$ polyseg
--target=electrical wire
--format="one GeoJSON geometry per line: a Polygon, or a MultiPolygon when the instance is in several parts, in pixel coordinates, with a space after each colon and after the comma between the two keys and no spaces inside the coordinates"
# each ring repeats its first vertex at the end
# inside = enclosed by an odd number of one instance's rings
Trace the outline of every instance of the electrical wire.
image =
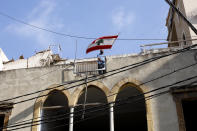
{"type": "MultiPolygon", "coordinates": [[[[197,76],[192,76],[194,77],[190,77],[186,79],[176,82],[172,84],[171,84],[161,87],[158,88],[144,93],[142,93],[138,95],[131,96],[127,98],[126,99],[126,100],[130,99],[134,99],[136,96],[136,98],[139,97],[144,97],[144,95],[154,92],[160,90],[170,87],[172,88],[173,85],[176,85],[184,82],[187,81],[197,78],[197,76]]],[[[118,103],[122,101],[125,101],[125,99],[120,99],[122,100],[117,100],[114,102],[108,103],[104,105],[101,106],[109,106],[109,104],[113,103],[114,104],[118,103]]],[[[180,87],[187,86],[191,84],[187,84],[187,85],[178,86],[175,88],[180,87]]],[[[196,82],[197,82],[197,81],[195,81],[190,83],[194,84],[192,83],[196,82]]],[[[88,110],[90,109],[85,109],[88,110]]],[[[40,121],[35,121],[38,122],[40,121]]],[[[83,111],[82,109],[81,111],[83,111]]]]}
{"type": "MultiPolygon", "coordinates": [[[[74,37],[76,36],[71,36],[74,37]]],[[[79,37],[82,38],[84,37],[79,37]]],[[[46,29],[45,31],[47,31],[46,29]]],[[[51,33],[53,33],[52,31],[51,33]]],[[[138,38],[137,40],[139,40],[138,38]]],[[[36,26],[35,25],[35,27],[36,27],[36,26]]],[[[42,28],[41,27],[41,29],[42,29],[42,28]]],[[[69,35],[69,37],[70,37],[70,36],[69,35]]],[[[92,39],[93,39],[93,38],[92,37],[92,39]]],[[[120,38],[120,40],[121,40],[121,39],[120,38]]],[[[128,40],[128,39],[127,38],[127,40],[128,40]]],[[[133,40],[133,39],[132,38],[132,40],[133,40]]],[[[149,40],[150,40],[150,39],[149,38],[149,40]]]]}
{"type": "MultiPolygon", "coordinates": [[[[163,92],[159,92],[161,93],[158,93],[151,96],[155,96],[156,97],[161,95],[162,93],[163,92]]],[[[168,93],[168,91],[164,91],[163,93],[167,93],[168,93]]],[[[147,99],[144,100],[148,100],[153,98],[154,97],[147,99]]],[[[123,104],[127,104],[129,103],[125,103],[123,104]]],[[[150,97],[149,95],[148,97],[150,97]]],[[[193,83],[193,82],[192,81],[192,83],[193,83]]],[[[190,85],[190,84],[189,83],[189,85],[190,85]]],[[[178,89],[178,88],[177,87],[177,89],[178,89]]],[[[143,96],[143,98],[144,98],[144,97],[143,96]]],[[[116,103],[116,105],[117,105],[117,104],[116,103]]],[[[100,109],[99,108],[99,110],[100,110],[100,109]]],[[[40,124],[41,124],[41,123],[40,122],[40,124]]],[[[43,123],[42,122],[42,124],[43,124],[43,123]]],[[[59,127],[59,126],[58,125],[58,127],[59,127]]]]}
{"type": "Polygon", "coordinates": [[[0,12],[0,15],[8,18],[15,21],[23,24],[31,27],[34,28],[48,32],[58,35],[64,36],[67,37],[77,38],[90,39],[96,39],[94,38],[86,37],[74,35],[66,34],[58,32],[48,29],[44,28],[34,25],[28,23],[24,21],[20,20],[16,18],[6,14],[2,12],[0,12]]]}
{"type": "MultiPolygon", "coordinates": [[[[88,83],[101,79],[111,76],[115,74],[117,74],[131,69],[135,68],[139,66],[141,66],[161,58],[169,56],[175,54],[187,51],[196,46],[197,46],[197,45],[193,45],[188,47],[187,47],[177,51],[167,54],[159,56],[144,60],[144,61],[139,62],[126,66],[116,69],[112,70],[107,72],[106,74],[113,72],[115,73],[108,75],[103,76],[103,77],[88,81],[88,83]],[[117,71],[117,70],[123,70],[116,73],[115,71],[117,71]],[[131,68],[127,69],[124,68],[128,68],[129,67],[131,68]],[[124,69],[126,69],[125,70],[124,70],[121,69],[124,69]],[[129,66],[134,66],[132,67],[129,66]]],[[[70,81],[66,83],[62,84],[59,85],[51,88],[41,90],[34,92],[19,96],[4,100],[0,101],[1,102],[9,101],[12,100],[23,97],[31,95],[42,92],[48,90],[54,89],[60,87],[64,85],[70,84],[81,81],[84,81],[84,79],[79,79],[81,80],[70,81]]],[[[24,102],[35,99],[41,97],[48,96],[46,95],[42,95],[37,97],[32,98],[19,102],[13,103],[16,104],[24,102]]],[[[83,84],[77,84],[79,85],[69,87],[65,89],[62,90],[66,90],[77,87],[78,86],[80,86],[86,83],[81,83],[83,84]]],[[[94,78],[94,75],[93,77],[89,77],[88,79],[94,78]]]]}
{"type": "Polygon", "coordinates": [[[178,70],[179,70],[179,69],[178,68],[178,70]]]}
{"type": "MultiPolygon", "coordinates": [[[[21,129],[22,128],[26,128],[31,126],[37,126],[35,125],[45,124],[57,121],[58,120],[63,120],[69,118],[69,116],[65,117],[64,116],[64,115],[60,117],[56,117],[56,119],[47,119],[46,121],[46,118],[43,122],[43,120],[39,121],[31,122],[23,124],[13,126],[9,127],[6,127],[3,129],[7,128],[11,128],[21,126],[22,126],[24,127],[21,127],[9,130],[8,131],[21,129]],[[25,126],[22,125],[26,125],[27,124],[31,124],[30,126],[29,125],[25,126]],[[42,123],[37,123],[37,122],[41,122],[42,123]],[[32,124],[34,123],[35,123],[37,124],[32,124]],[[47,121],[48,120],[50,121],[47,121]]],[[[109,109],[109,106],[104,106],[104,109],[103,107],[101,108],[96,109],[88,111],[87,112],[86,114],[90,113],[94,113],[99,111],[103,111],[104,110],[109,109]]],[[[163,93],[160,93],[156,94],[142,98],[140,99],[145,99],[146,101],[148,97],[149,98],[155,95],[158,96],[162,94],[163,93]]],[[[120,106],[120,104],[122,105],[127,104],[128,104],[128,103],[124,101],[124,103],[120,103],[120,100],[118,104],[117,102],[114,106],[113,104],[113,108],[115,106],[120,106]]],[[[77,116],[75,112],[75,117],[78,116],[82,115],[81,114],[77,114],[77,116]]],[[[79,121],[84,121],[84,119],[83,119],[79,121]]],[[[167,93],[167,91],[163,91],[166,93],[167,93]]],[[[137,99],[138,100],[141,98],[137,99]]]]}
{"type": "MultiPolygon", "coordinates": [[[[141,99],[146,101],[159,96],[163,94],[165,94],[171,91],[169,90],[165,91],[159,93],[144,97],[144,95],[142,95],[142,94],[126,98],[127,99],[122,99],[118,101],[112,102],[115,104],[112,106],[119,106],[124,104],[128,104],[129,103],[124,101],[127,101],[131,99],[135,100],[134,101],[134,102],[138,102],[140,99],[141,101],[141,99]],[[141,98],[135,99],[134,98],[134,97],[138,97],[141,96],[141,98]],[[120,103],[123,101],[124,103],[120,103]]],[[[108,105],[107,107],[103,108],[99,108],[98,110],[94,110],[93,112],[97,111],[96,112],[101,110],[102,111],[110,108],[109,107],[108,105]]],[[[29,126],[25,126],[21,127],[9,130],[8,131],[21,129],[24,128],[31,127],[29,126]]],[[[190,84],[186,84],[188,85],[176,86],[175,85],[176,89],[183,87],[184,86],[192,85],[190,84]]],[[[38,124],[33,124],[30,126],[35,126],[37,125],[44,124],[44,123],[40,123],[38,124]]],[[[87,119],[80,120],[80,123],[81,122],[86,120],[91,118],[89,116],[87,119]]],[[[57,127],[53,127],[53,129],[59,127],[61,126],[59,126],[55,126],[57,127]]],[[[62,126],[66,126],[68,124],[66,124],[62,125],[62,126]]],[[[78,123],[79,121],[77,121],[73,123],[78,123]]],[[[49,121],[45,122],[45,123],[49,123],[49,121]]],[[[48,130],[52,129],[51,127],[50,129],[46,129],[48,130]]],[[[172,86],[174,84],[170,85],[172,86]]],[[[130,101],[129,105],[131,103],[130,101]]],[[[173,88],[174,88],[174,87],[170,87],[173,88]]],[[[197,82],[196,80],[195,82],[197,82]]],[[[193,81],[192,83],[194,83],[193,81]]],[[[95,117],[95,114],[94,115],[95,117]]],[[[54,119],[53,120],[54,122],[54,119]]]]}
{"type": "MultiPolygon", "coordinates": [[[[82,39],[98,39],[95,37],[89,37],[74,35],[62,33],[45,28],[41,27],[40,27],[36,25],[31,24],[22,20],[21,20],[9,15],[2,12],[0,12],[0,15],[4,17],[8,18],[19,23],[23,24],[36,29],[44,31],[58,35],[66,37],[68,37],[82,39]]],[[[137,38],[139,39],[133,38],[118,38],[117,40],[132,41],[140,41],[144,40],[147,41],[151,40],[151,41],[155,40],[153,41],[159,40],[163,40],[167,41],[167,39],[150,38],[137,38]]],[[[196,37],[197,36],[192,36],[192,37],[196,37]]],[[[187,37],[190,38],[191,38],[191,37],[187,37]]]]}
{"type": "MultiPolygon", "coordinates": [[[[148,83],[162,78],[177,72],[191,67],[195,66],[197,63],[196,63],[186,66],[180,68],[169,73],[167,73],[156,78],[154,78],[150,80],[140,84],[141,85],[137,85],[140,86],[148,83]]],[[[32,119],[28,119],[30,120],[25,120],[20,122],[12,123],[14,124],[18,124],[23,122],[32,121],[34,120],[32,119]]],[[[119,91],[121,92],[114,93],[110,95],[109,95],[105,97],[110,97],[114,95],[120,94],[123,92],[119,91]]],[[[34,119],[38,119],[42,117],[36,117],[38,118],[34,118],[34,119]]],[[[45,116],[47,117],[46,113],[45,115],[41,116],[44,117],[42,116],[46,117],[45,116]]]]}

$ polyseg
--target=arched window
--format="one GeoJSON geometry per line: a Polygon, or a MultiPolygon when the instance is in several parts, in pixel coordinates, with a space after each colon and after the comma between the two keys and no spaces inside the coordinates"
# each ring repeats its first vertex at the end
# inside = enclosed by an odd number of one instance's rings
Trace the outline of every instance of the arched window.
{"type": "Polygon", "coordinates": [[[69,130],[69,117],[68,113],[69,113],[68,101],[67,97],[60,91],[58,90],[54,90],[50,92],[49,95],[45,101],[42,108],[41,113],[41,117],[44,121],[42,122],[45,122],[41,124],[41,131],[49,131],[47,130],[54,131],[65,131],[69,130]],[[66,114],[68,115],[65,115],[66,114]]]}
{"type": "Polygon", "coordinates": [[[108,108],[95,112],[92,110],[93,106],[95,108],[99,106],[99,107],[101,110],[100,106],[101,106],[107,103],[107,101],[106,96],[104,92],[98,88],[94,86],[88,86],[87,91],[86,101],[85,105],[85,109],[91,108],[91,109],[84,112],[82,111],[84,107],[85,95],[85,89],[82,91],[80,96],[79,96],[77,104],[75,108],[74,121],[74,131],[83,131],[81,130],[90,131],[109,131],[109,110],[108,108]]]}
{"type": "MultiPolygon", "coordinates": [[[[144,96],[143,98],[143,95],[139,101],[135,101],[134,98],[136,99],[136,97],[134,97],[131,99],[123,101],[121,105],[119,107],[117,102],[117,105],[116,103],[114,109],[115,127],[115,131],[128,130],[141,131],[145,131],[149,130],[147,128],[146,109],[144,96]]],[[[137,89],[134,87],[127,85],[129,86],[122,86],[125,87],[121,89],[118,94],[116,98],[116,102],[118,100],[122,100],[132,96],[135,96],[141,94],[141,92],[137,89]]]]}

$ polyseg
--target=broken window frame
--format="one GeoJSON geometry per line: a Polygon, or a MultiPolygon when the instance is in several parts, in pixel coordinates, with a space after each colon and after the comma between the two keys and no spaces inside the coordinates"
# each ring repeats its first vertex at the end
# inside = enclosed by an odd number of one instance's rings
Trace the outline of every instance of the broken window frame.
{"type": "MultiPolygon", "coordinates": [[[[13,106],[13,103],[0,103],[0,115],[4,115],[4,118],[3,127],[7,127],[8,126],[9,118],[10,117],[13,106]]],[[[1,131],[6,131],[7,129],[6,128],[1,131]]]]}
{"type": "Polygon", "coordinates": [[[177,114],[179,126],[179,131],[186,131],[186,127],[185,123],[184,114],[183,110],[182,101],[187,100],[197,100],[197,87],[195,86],[188,88],[177,89],[171,90],[172,95],[176,105],[177,114]]]}

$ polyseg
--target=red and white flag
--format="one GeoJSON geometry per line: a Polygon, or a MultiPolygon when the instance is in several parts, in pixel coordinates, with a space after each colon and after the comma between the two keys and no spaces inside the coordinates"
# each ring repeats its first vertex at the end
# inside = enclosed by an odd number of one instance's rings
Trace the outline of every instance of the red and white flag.
{"type": "Polygon", "coordinates": [[[111,49],[113,44],[117,38],[119,36],[117,35],[113,36],[107,36],[101,37],[93,41],[88,47],[86,51],[86,54],[90,52],[95,50],[106,49],[111,49]]]}

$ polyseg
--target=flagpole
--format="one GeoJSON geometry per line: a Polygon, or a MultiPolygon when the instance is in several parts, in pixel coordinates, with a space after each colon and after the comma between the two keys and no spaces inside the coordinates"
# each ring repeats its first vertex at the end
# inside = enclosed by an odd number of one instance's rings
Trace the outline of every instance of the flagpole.
{"type": "Polygon", "coordinates": [[[74,64],[75,66],[75,63],[77,55],[77,39],[76,41],[75,54],[74,64]]]}
{"type": "MultiPolygon", "coordinates": [[[[118,37],[113,41],[112,45],[113,45],[115,41],[116,41],[118,37]]],[[[119,36],[120,32],[119,32],[117,36],[119,36]]]]}
{"type": "Polygon", "coordinates": [[[77,51],[77,39],[76,41],[76,45],[75,52],[74,65],[74,72],[76,72],[76,63],[77,51]]]}

